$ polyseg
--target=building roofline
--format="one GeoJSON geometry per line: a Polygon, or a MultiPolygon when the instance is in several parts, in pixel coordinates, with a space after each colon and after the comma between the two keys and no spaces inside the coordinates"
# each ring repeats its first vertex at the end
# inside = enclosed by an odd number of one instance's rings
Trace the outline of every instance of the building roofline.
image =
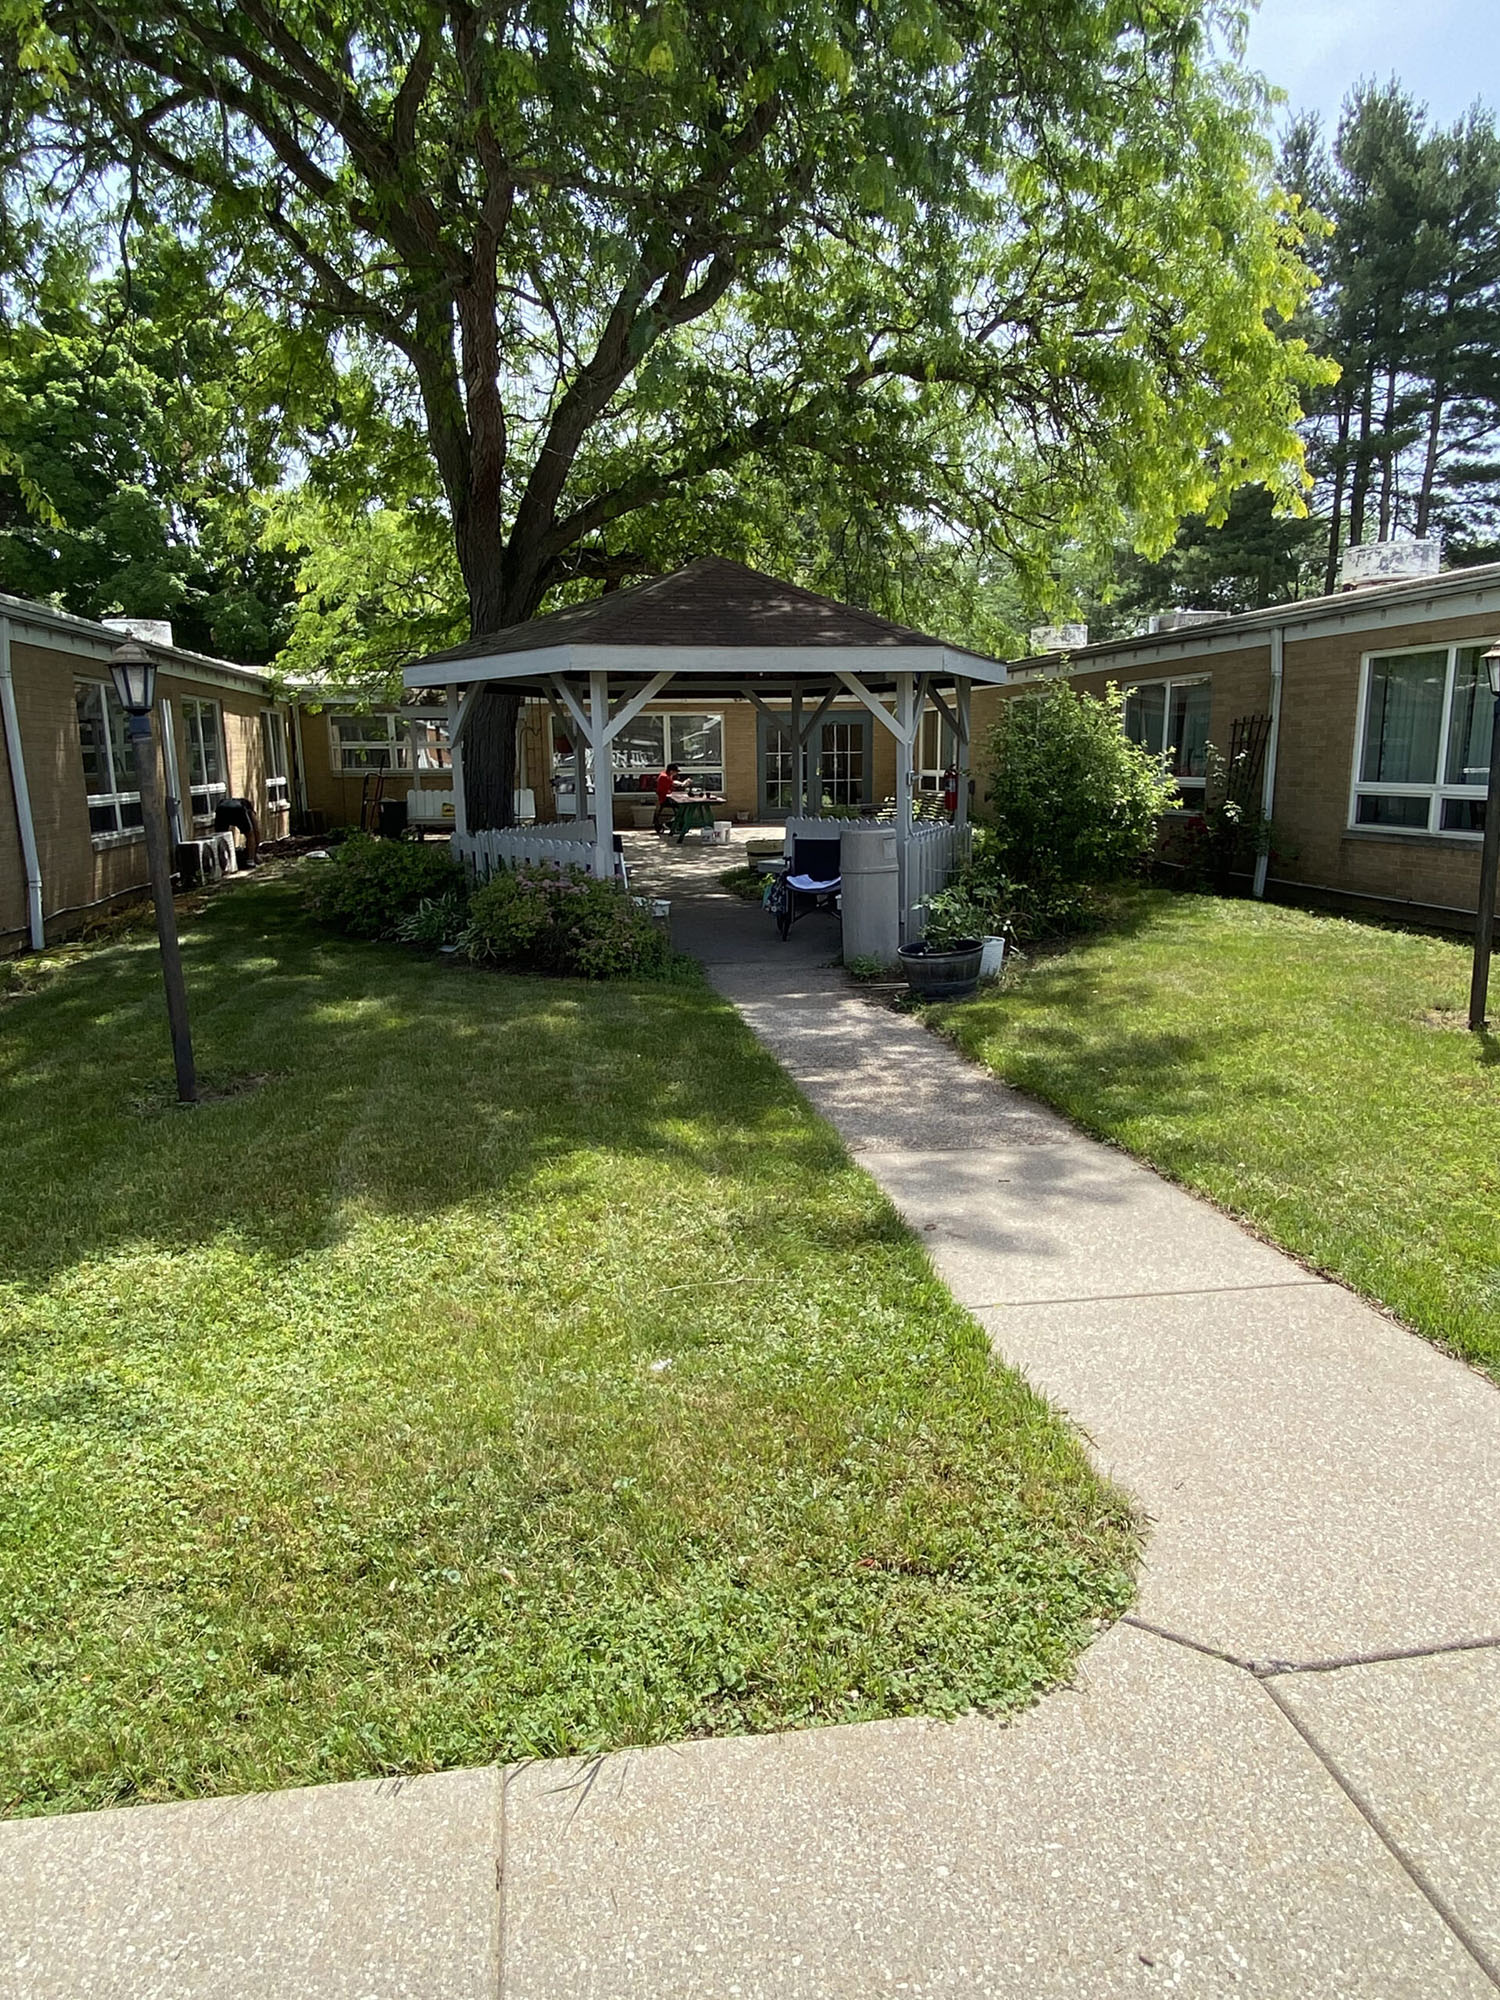
{"type": "Polygon", "coordinates": [[[1204,621],[1175,631],[1101,641],[1072,651],[1025,656],[1008,662],[1014,672],[1061,665],[1067,674],[1095,671],[1115,663],[1128,668],[1147,658],[1171,659],[1238,650],[1268,641],[1271,631],[1280,627],[1287,640],[1320,625],[1357,631],[1403,621],[1390,614],[1421,611],[1447,600],[1471,596],[1500,610],[1500,562],[1425,577],[1356,588],[1204,621]]]}
{"type": "MultiPolygon", "coordinates": [[[[63,649],[82,657],[104,660],[130,636],[98,622],[34,601],[0,593],[0,617],[9,621],[14,638],[29,630],[42,635],[48,642],[61,639],[69,642],[63,649]]],[[[230,679],[264,692],[273,680],[270,668],[225,660],[150,640],[138,640],[161,666],[212,680],[230,679]]]]}

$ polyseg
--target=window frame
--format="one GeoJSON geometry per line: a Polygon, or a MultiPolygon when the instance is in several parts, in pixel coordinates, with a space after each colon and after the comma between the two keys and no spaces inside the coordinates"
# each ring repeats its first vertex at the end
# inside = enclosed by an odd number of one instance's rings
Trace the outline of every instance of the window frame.
{"type": "Polygon", "coordinates": [[[111,726],[110,708],[112,704],[122,723],[128,722],[112,684],[80,676],[74,676],[75,720],[79,728],[80,774],[82,778],[91,844],[97,848],[144,840],[143,819],[126,824],[122,813],[126,807],[142,808],[141,790],[119,786],[115,762],[114,732],[111,726]],[[87,772],[82,763],[82,718],[78,711],[79,696],[86,693],[97,693],[101,708],[102,745],[111,788],[103,792],[89,792],[87,772]],[[111,827],[97,829],[93,824],[93,814],[108,810],[115,821],[111,827]]]}
{"type": "MultiPolygon", "coordinates": [[[[822,730],[836,724],[858,727],[860,734],[861,776],[862,794],[858,808],[874,804],[874,752],[873,719],[864,705],[851,702],[832,705],[820,722],[816,744],[809,743],[809,787],[816,795],[809,808],[816,816],[821,810],[824,745],[822,730]]],[[[770,765],[772,732],[790,737],[791,707],[775,706],[757,715],[756,763],[758,811],[769,822],[791,817],[791,803],[774,796],[770,765]]],[[[783,782],[790,791],[794,779],[790,773],[785,780],[776,780],[777,790],[783,782]]],[[[790,761],[793,754],[789,746],[783,754],[790,761]]]]}
{"type": "Polygon", "coordinates": [[[1482,830],[1442,827],[1442,807],[1447,800],[1485,803],[1488,783],[1467,787],[1449,782],[1445,776],[1449,754],[1458,654],[1472,650],[1482,654],[1500,640],[1483,636],[1396,647],[1375,648],[1362,653],[1345,830],[1360,835],[1460,842],[1472,845],[1482,843],[1482,830]],[[1361,775],[1375,662],[1427,655],[1446,651],[1443,695],[1438,725],[1435,775],[1432,783],[1420,784],[1362,780],[1361,775]],[[1424,826],[1383,825],[1357,819],[1359,800],[1363,795],[1426,799],[1428,820],[1424,826]]]}
{"type": "Polygon", "coordinates": [[[419,724],[420,739],[417,746],[418,773],[451,774],[452,757],[448,720],[429,711],[416,712],[393,710],[332,710],[328,711],[330,769],[340,777],[364,777],[374,773],[411,775],[411,724],[419,724]],[[385,738],[367,737],[362,744],[349,744],[349,748],[379,749],[383,746],[389,751],[389,762],[347,762],[342,732],[345,723],[367,724],[378,721],[385,725],[385,738]]]}
{"type": "MultiPolygon", "coordinates": [[[[1174,695],[1178,689],[1196,686],[1212,686],[1212,675],[1211,671],[1147,679],[1132,679],[1122,690],[1121,727],[1125,729],[1126,708],[1131,695],[1142,689],[1161,687],[1163,691],[1163,749],[1157,753],[1165,770],[1167,759],[1167,741],[1174,695]]],[[[1206,774],[1182,777],[1169,770],[1165,772],[1178,787],[1179,804],[1167,810],[1201,812],[1206,802],[1206,774]]]]}
{"type": "Polygon", "coordinates": [[[212,823],[216,801],[229,795],[229,769],[223,719],[223,704],[214,697],[185,693],[179,697],[182,724],[187,746],[187,792],[190,816],[195,826],[206,826],[212,823]],[[206,739],[203,728],[204,711],[211,713],[221,779],[210,781],[207,777],[206,739]],[[206,776],[196,782],[193,775],[195,750],[206,776]]]}
{"type": "Polygon", "coordinates": [[[287,718],[277,709],[265,709],[260,712],[260,725],[263,765],[263,777],[267,815],[289,813],[291,806],[287,718]]]}
{"type": "MultiPolygon", "coordinates": [[[[725,759],[726,710],[704,707],[660,708],[648,705],[634,721],[661,724],[663,756],[648,766],[621,766],[617,761],[618,737],[610,743],[611,795],[617,799],[655,802],[655,780],[669,762],[678,762],[684,780],[716,793],[723,793],[727,773],[725,759]],[[719,761],[685,760],[678,752],[674,741],[674,725],[716,723],[719,734],[719,761]]],[[[576,724],[555,710],[552,714],[551,751],[554,792],[572,796],[574,780],[574,757],[572,748],[565,754],[558,749],[559,734],[572,745],[576,743],[576,724]]],[[[591,796],[593,789],[591,753],[585,753],[590,765],[588,779],[591,796]]]]}

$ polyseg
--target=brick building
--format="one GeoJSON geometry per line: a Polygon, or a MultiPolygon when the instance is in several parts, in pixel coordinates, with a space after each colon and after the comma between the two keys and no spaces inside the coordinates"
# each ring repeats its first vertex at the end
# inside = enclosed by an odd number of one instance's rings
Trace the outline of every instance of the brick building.
{"type": "Polygon", "coordinates": [[[975,690],[975,766],[982,797],[984,738],[998,703],[1051,676],[1098,695],[1111,683],[1128,692],[1125,723],[1131,736],[1171,756],[1186,815],[1202,805],[1209,743],[1227,756],[1238,742],[1255,762],[1255,799],[1265,804],[1273,829],[1266,893],[1449,925],[1472,921],[1476,906],[1492,708],[1481,656],[1500,639],[1500,563],[1394,583],[1380,583],[1261,611],[1192,622],[1179,628],[1010,663],[1011,680],[1004,689],[975,690]]]}

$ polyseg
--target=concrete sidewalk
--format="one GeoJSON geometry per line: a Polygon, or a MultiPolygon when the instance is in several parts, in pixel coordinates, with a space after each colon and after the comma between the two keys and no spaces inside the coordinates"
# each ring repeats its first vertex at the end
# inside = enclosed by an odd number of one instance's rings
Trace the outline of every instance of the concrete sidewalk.
{"type": "Polygon", "coordinates": [[[1137,1610],[1090,1649],[1076,1683],[1013,1722],[892,1723],[672,1747],[608,1759],[0,1826],[0,1995],[252,1995],[607,2000],[876,1995],[1247,1995],[1282,2000],[1496,1995],[1500,1967],[1500,1396],[1485,1382],[1152,1174],[990,1080],[912,1022],[866,1000],[827,964],[837,932],[811,917],[779,948],[763,915],[712,890],[733,855],[645,852],[643,882],[674,894],[674,929],[922,1235],[939,1270],[1010,1360],[1086,1431],[1101,1464],[1135,1492],[1153,1522],[1137,1610]]]}

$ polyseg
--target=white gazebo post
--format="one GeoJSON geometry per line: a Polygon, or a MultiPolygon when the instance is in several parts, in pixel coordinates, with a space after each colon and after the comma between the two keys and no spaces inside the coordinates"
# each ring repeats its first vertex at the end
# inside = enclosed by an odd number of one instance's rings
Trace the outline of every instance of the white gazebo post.
{"type": "Polygon", "coordinates": [[[447,718],[450,749],[451,778],[454,816],[454,836],[467,839],[468,831],[466,813],[461,737],[459,732],[460,706],[457,684],[449,683],[447,687],[447,718]]]}
{"type": "Polygon", "coordinates": [[[413,805],[422,790],[419,763],[419,732],[421,725],[414,715],[408,722],[408,738],[410,762],[410,779],[408,793],[408,824],[413,818],[413,805]]]}
{"type": "Polygon", "coordinates": [[[794,681],[791,693],[790,726],[792,757],[792,817],[800,819],[805,816],[806,793],[804,752],[801,721],[802,711],[802,694],[800,681],[794,681]]]}
{"type": "Polygon", "coordinates": [[[901,671],[896,677],[897,692],[896,715],[896,839],[901,941],[906,942],[908,907],[909,849],[912,826],[913,742],[916,725],[913,674],[901,671]]]}
{"type": "Polygon", "coordinates": [[[594,668],[590,673],[590,746],[592,754],[595,806],[595,842],[594,873],[599,879],[610,880],[614,874],[612,756],[607,672],[594,668]]]}
{"type": "Polygon", "coordinates": [[[971,681],[965,677],[958,677],[955,683],[956,735],[957,739],[955,754],[957,781],[957,794],[954,812],[954,827],[960,835],[967,828],[969,817],[969,784],[971,761],[971,681]]]}

